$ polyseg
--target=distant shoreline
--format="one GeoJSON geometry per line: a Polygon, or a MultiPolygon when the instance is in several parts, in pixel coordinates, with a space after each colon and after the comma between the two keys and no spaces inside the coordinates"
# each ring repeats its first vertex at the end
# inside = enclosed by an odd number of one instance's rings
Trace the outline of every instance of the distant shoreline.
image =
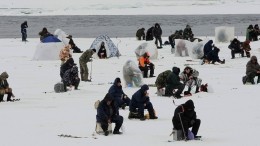
{"type": "Polygon", "coordinates": [[[167,37],[175,31],[175,30],[184,29],[187,24],[191,25],[193,31],[196,36],[215,36],[215,27],[222,26],[230,26],[235,27],[235,36],[245,36],[246,29],[249,24],[260,24],[260,14],[218,14],[214,15],[210,14],[208,15],[204,15],[64,15],[42,16],[0,16],[0,38],[21,38],[20,28],[20,24],[24,21],[28,21],[29,28],[27,30],[28,34],[28,38],[38,38],[38,32],[44,27],[48,28],[49,31],[53,33],[57,28],[59,28],[71,35],[75,38],[94,38],[102,34],[106,34],[113,38],[118,37],[135,37],[136,30],[139,28],[144,27],[146,30],[156,23],[160,23],[163,31],[163,37],[167,37]]]}

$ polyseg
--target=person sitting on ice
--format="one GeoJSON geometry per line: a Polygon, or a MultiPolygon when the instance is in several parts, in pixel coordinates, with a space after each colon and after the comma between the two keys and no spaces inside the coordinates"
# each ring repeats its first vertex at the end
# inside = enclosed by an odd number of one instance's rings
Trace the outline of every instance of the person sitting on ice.
{"type": "Polygon", "coordinates": [[[69,58],[66,60],[65,61],[61,66],[60,69],[60,77],[63,78],[65,72],[69,69],[70,69],[75,65],[74,60],[71,56],[70,58],[69,58]]]}
{"type": "Polygon", "coordinates": [[[239,40],[235,38],[231,41],[231,42],[229,46],[228,47],[230,50],[231,48],[231,54],[232,58],[230,59],[234,59],[235,57],[235,53],[240,53],[242,57],[244,57],[244,53],[242,49],[241,48],[241,44],[239,40]]]}
{"type": "Polygon", "coordinates": [[[258,85],[260,82],[260,66],[259,64],[256,56],[252,56],[250,60],[248,62],[246,66],[246,77],[244,81],[243,81],[245,85],[246,82],[250,82],[251,84],[255,84],[254,79],[257,76],[258,77],[257,82],[258,85]]]}
{"type": "Polygon", "coordinates": [[[150,70],[150,76],[148,77],[155,77],[154,74],[154,69],[155,67],[153,63],[149,61],[151,60],[149,58],[150,56],[148,52],[145,52],[139,59],[139,68],[142,72],[143,70],[143,78],[147,78],[148,76],[148,70],[150,70]]]}
{"type": "Polygon", "coordinates": [[[174,115],[172,119],[172,122],[174,129],[178,130],[182,130],[180,131],[184,132],[184,140],[190,140],[199,138],[202,136],[197,136],[201,122],[201,120],[197,118],[197,116],[195,110],[194,102],[192,100],[188,100],[183,104],[179,105],[175,110],[174,115]],[[192,129],[191,131],[193,136],[189,136],[189,128],[193,128],[192,129]]]}
{"type": "Polygon", "coordinates": [[[45,38],[49,36],[53,36],[51,33],[50,34],[45,26],[40,33],[39,31],[40,38],[40,42],[41,41],[45,38]]]}
{"type": "Polygon", "coordinates": [[[180,82],[180,76],[179,78],[180,69],[178,67],[174,67],[173,66],[172,71],[168,76],[166,80],[166,82],[165,95],[163,96],[169,96],[167,97],[173,96],[178,99],[182,97],[181,94],[183,91],[185,87],[185,85],[184,84],[180,82]],[[175,93],[174,90],[177,89],[177,90],[175,93]]]}
{"type": "Polygon", "coordinates": [[[121,82],[120,78],[116,78],[113,84],[110,88],[108,92],[109,93],[113,96],[114,100],[117,104],[117,105],[123,109],[125,109],[126,106],[129,106],[130,101],[129,97],[125,94],[122,88],[121,82]]]}
{"type": "Polygon", "coordinates": [[[15,100],[11,99],[11,97],[15,97],[12,91],[12,88],[9,87],[9,84],[7,80],[9,76],[7,73],[8,72],[3,72],[2,74],[1,72],[0,79],[0,102],[4,102],[3,97],[4,99],[4,95],[7,94],[7,101],[13,101],[15,100]]]}
{"type": "Polygon", "coordinates": [[[241,47],[244,55],[245,52],[247,58],[250,58],[250,53],[251,49],[250,42],[251,41],[248,40],[244,41],[241,45],[241,47]]]}
{"type": "Polygon", "coordinates": [[[97,54],[100,59],[106,59],[107,58],[106,47],[105,49],[105,44],[106,43],[102,42],[99,50],[97,54]]]}
{"type": "Polygon", "coordinates": [[[97,110],[96,120],[101,124],[101,128],[103,129],[105,137],[109,135],[108,126],[111,123],[115,123],[115,127],[113,133],[114,134],[123,134],[119,130],[121,127],[123,123],[124,118],[120,115],[119,114],[118,106],[117,105],[113,99],[112,95],[108,93],[107,93],[104,98],[99,104],[97,110]]]}
{"type": "Polygon", "coordinates": [[[204,46],[203,50],[204,56],[201,58],[204,59],[207,57],[208,53],[212,51],[213,49],[213,47],[214,45],[212,40],[209,40],[204,46]]]}
{"type": "Polygon", "coordinates": [[[164,95],[165,93],[164,94],[164,89],[166,86],[166,81],[168,76],[170,75],[171,71],[172,70],[167,70],[159,74],[157,78],[156,79],[155,84],[157,88],[157,95],[160,96],[164,95]]]}
{"type": "Polygon", "coordinates": [[[215,62],[218,62],[222,64],[225,64],[225,59],[223,59],[223,61],[220,60],[218,54],[220,51],[220,49],[215,46],[214,45],[214,49],[208,53],[205,59],[204,59],[202,64],[207,63],[205,62],[215,64],[215,62]]]}
{"type": "Polygon", "coordinates": [[[73,51],[73,53],[81,53],[84,51],[81,51],[81,49],[77,47],[72,38],[72,35],[68,35],[67,37],[69,40],[69,44],[71,48],[73,51]]]}
{"type": "Polygon", "coordinates": [[[199,77],[198,79],[199,74],[200,73],[196,70],[188,66],[186,67],[185,67],[183,71],[180,75],[180,78],[183,82],[185,84],[188,86],[188,90],[184,92],[184,95],[191,95],[191,90],[193,86],[197,86],[196,87],[195,93],[198,93],[199,91],[199,89],[201,85],[202,80],[199,77]]]}
{"type": "Polygon", "coordinates": [[[147,109],[149,113],[149,119],[158,119],[158,118],[155,114],[153,106],[151,102],[150,101],[149,95],[148,91],[149,89],[148,85],[144,84],[140,89],[133,94],[130,102],[129,109],[130,112],[128,117],[129,119],[136,118],[140,119],[141,121],[145,120],[144,113],[144,109],[147,109]]]}

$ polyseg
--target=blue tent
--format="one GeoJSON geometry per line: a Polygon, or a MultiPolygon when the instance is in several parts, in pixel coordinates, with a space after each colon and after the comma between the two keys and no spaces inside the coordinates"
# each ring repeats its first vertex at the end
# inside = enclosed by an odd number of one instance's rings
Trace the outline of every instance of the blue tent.
{"type": "Polygon", "coordinates": [[[53,36],[49,36],[47,37],[46,37],[43,39],[42,40],[43,43],[58,42],[61,42],[59,39],[53,36]]]}

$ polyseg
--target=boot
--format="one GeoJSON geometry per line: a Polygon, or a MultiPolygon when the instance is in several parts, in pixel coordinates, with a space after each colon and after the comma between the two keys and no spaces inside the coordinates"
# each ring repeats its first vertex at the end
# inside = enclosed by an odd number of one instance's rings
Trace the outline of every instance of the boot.
{"type": "Polygon", "coordinates": [[[199,92],[199,88],[200,87],[196,86],[196,90],[195,93],[198,93],[199,92]]]}
{"type": "Polygon", "coordinates": [[[3,97],[4,97],[4,93],[3,95],[0,95],[0,102],[4,102],[3,97]]]}
{"type": "Polygon", "coordinates": [[[146,120],[144,116],[145,115],[139,115],[139,119],[142,121],[146,120]]]}
{"type": "Polygon", "coordinates": [[[258,85],[260,82],[260,77],[258,77],[257,82],[258,85]]]}

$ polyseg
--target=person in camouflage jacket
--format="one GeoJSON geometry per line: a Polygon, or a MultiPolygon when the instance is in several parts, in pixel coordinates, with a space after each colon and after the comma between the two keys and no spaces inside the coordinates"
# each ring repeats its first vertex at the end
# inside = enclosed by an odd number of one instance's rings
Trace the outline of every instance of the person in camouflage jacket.
{"type": "Polygon", "coordinates": [[[92,61],[91,57],[92,59],[92,55],[96,52],[96,49],[90,49],[86,50],[80,57],[79,60],[80,67],[81,81],[91,81],[91,79],[88,79],[89,74],[87,64],[87,62],[91,62],[92,61]]]}
{"type": "Polygon", "coordinates": [[[157,88],[157,96],[159,92],[160,93],[162,94],[160,94],[160,95],[164,94],[162,93],[161,92],[162,89],[166,87],[166,81],[169,74],[171,74],[171,70],[167,70],[159,74],[155,82],[155,84],[157,88]]]}

